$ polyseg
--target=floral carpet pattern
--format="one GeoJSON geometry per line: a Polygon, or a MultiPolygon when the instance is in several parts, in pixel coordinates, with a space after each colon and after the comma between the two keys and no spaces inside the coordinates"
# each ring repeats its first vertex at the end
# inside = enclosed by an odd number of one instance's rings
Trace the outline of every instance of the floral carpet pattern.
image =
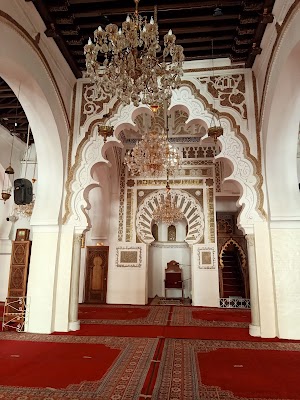
{"type": "Polygon", "coordinates": [[[242,310],[244,311],[233,309],[230,310],[226,309],[207,308],[201,307],[178,307],[174,306],[173,308],[172,317],[170,325],[173,326],[188,326],[211,327],[221,327],[244,328],[248,328],[250,321],[247,321],[249,315],[250,317],[250,310],[242,310]],[[230,313],[230,317],[226,320],[222,320],[219,316],[220,312],[225,316],[230,313]],[[245,316],[245,322],[239,321],[240,315],[245,316]],[[238,316],[237,320],[234,319],[234,315],[238,316]]]}
{"type": "Polygon", "coordinates": [[[80,312],[87,317],[81,321],[82,327],[80,331],[46,335],[8,331],[0,333],[1,364],[0,369],[0,400],[197,400],[300,400],[299,382],[300,360],[300,341],[254,338],[248,334],[250,311],[199,307],[176,306],[80,305],[80,312]],[[97,318],[89,325],[89,315],[107,316],[101,319],[97,318]]]}
{"type": "Polygon", "coordinates": [[[90,307],[81,306],[79,316],[82,324],[93,324],[116,325],[161,325],[165,326],[167,323],[170,310],[170,307],[166,306],[157,306],[153,307],[149,306],[119,306],[107,305],[101,307],[107,310],[111,310],[112,317],[114,313],[114,309],[124,309],[124,313],[129,310],[132,310],[132,314],[134,314],[135,310],[142,310],[147,311],[147,315],[144,317],[133,318],[123,319],[113,319],[115,318],[106,319],[96,318],[98,317],[86,319],[84,315],[84,310],[90,307]]]}
{"type": "MultiPolygon", "coordinates": [[[[277,355],[284,352],[291,352],[286,355],[287,360],[293,352],[296,352],[299,367],[300,365],[300,358],[298,354],[300,351],[300,343],[266,343],[217,341],[197,340],[166,339],[160,367],[152,395],[151,400],[209,400],[213,399],[218,400],[264,400],[279,399],[275,393],[275,396],[261,397],[258,392],[252,397],[236,395],[231,390],[225,390],[218,386],[210,385],[205,385],[202,380],[202,368],[198,359],[199,354],[204,353],[208,353],[224,349],[243,351],[247,350],[256,351],[260,351],[268,355],[275,351],[277,355]]],[[[255,376],[247,375],[248,387],[243,387],[238,390],[242,391],[255,393],[255,376]]],[[[233,365],[233,370],[241,371],[243,367],[242,364],[233,365]]],[[[210,375],[218,375],[214,365],[211,365],[210,375]]],[[[298,379],[295,373],[293,384],[298,388],[298,379]]],[[[228,382],[233,381],[239,377],[231,375],[228,382]]],[[[295,397],[288,397],[285,399],[300,399],[300,394],[295,397]]],[[[241,362],[243,362],[243,356],[240,357],[241,362]]],[[[287,369],[286,373],[288,376],[289,372],[287,369]]],[[[284,382],[284,373],[282,379],[284,382]]],[[[286,398],[280,397],[281,400],[286,398]]]]}
{"type": "MultiPolygon", "coordinates": [[[[76,343],[79,347],[82,343],[97,344],[103,344],[110,348],[121,349],[120,355],[100,381],[84,381],[79,384],[71,384],[65,389],[22,387],[14,387],[0,386],[0,399],[11,400],[87,400],[91,399],[104,400],[116,400],[120,399],[125,400],[129,400],[138,399],[157,345],[158,339],[140,338],[101,337],[57,336],[7,332],[0,335],[0,340],[5,341],[14,340],[28,342],[43,342],[76,343]]],[[[45,368],[47,368],[46,361],[45,368]]]]}

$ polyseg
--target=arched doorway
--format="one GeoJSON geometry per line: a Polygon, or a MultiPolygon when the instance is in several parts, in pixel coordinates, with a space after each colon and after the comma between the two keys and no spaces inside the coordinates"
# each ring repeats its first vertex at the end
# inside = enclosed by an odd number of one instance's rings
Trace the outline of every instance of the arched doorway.
{"type": "MultiPolygon", "coordinates": [[[[17,95],[30,124],[34,138],[37,152],[39,181],[34,210],[31,220],[31,229],[33,233],[33,241],[27,295],[30,299],[30,312],[27,316],[27,330],[33,332],[40,332],[47,333],[53,330],[55,318],[55,304],[59,300],[54,289],[58,282],[57,278],[59,226],[63,192],[64,174],[64,155],[68,144],[69,126],[68,120],[60,93],[51,71],[38,47],[29,34],[6,14],[1,11],[0,18],[1,31],[0,42],[0,75],[17,95]]],[[[60,283],[64,288],[69,286],[68,277],[62,275],[60,283]]]]}

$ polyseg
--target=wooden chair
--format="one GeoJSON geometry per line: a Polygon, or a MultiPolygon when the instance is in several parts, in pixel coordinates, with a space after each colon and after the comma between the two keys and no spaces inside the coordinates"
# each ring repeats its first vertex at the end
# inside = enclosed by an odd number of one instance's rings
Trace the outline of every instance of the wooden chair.
{"type": "Polygon", "coordinates": [[[184,297],[184,291],[182,275],[182,271],[180,267],[178,262],[177,262],[173,260],[167,263],[167,267],[165,270],[165,278],[164,282],[165,286],[165,298],[167,298],[166,293],[167,289],[180,289],[181,291],[181,298],[183,303],[184,297]]]}

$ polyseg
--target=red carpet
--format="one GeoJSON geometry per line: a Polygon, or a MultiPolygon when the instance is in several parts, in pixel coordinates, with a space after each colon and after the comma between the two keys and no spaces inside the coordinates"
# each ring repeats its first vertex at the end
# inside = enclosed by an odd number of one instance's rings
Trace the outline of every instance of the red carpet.
{"type": "Polygon", "coordinates": [[[249,324],[251,320],[251,314],[250,310],[228,309],[215,308],[195,307],[178,307],[174,306],[172,316],[171,326],[186,326],[221,327],[244,328],[248,328],[249,324]]]}
{"type": "Polygon", "coordinates": [[[192,311],[192,316],[194,319],[210,321],[215,321],[238,322],[245,322],[249,324],[251,321],[251,314],[250,310],[228,309],[225,310],[221,309],[205,309],[207,308],[201,309],[197,308],[197,309],[192,311]]]}
{"type": "Polygon", "coordinates": [[[261,343],[213,341],[166,339],[161,365],[151,399],[156,400],[167,400],[171,399],[182,400],[222,399],[226,400],[241,399],[294,399],[300,399],[299,382],[300,358],[300,343],[261,343]]]}
{"type": "Polygon", "coordinates": [[[222,390],[232,391],[235,396],[270,398],[274,399],[283,398],[300,398],[299,381],[300,362],[299,353],[290,351],[242,349],[223,348],[212,352],[206,353],[201,352],[197,354],[200,370],[202,384],[209,386],[218,386],[222,390]]]}
{"type": "Polygon", "coordinates": [[[1,339],[0,343],[5,362],[0,363],[0,383],[7,386],[0,386],[0,399],[11,400],[59,400],[63,399],[76,400],[84,400],[95,399],[100,400],[123,399],[137,399],[140,395],[158,343],[158,339],[139,338],[83,337],[27,334],[6,332],[1,334],[1,339]]]}
{"type": "Polygon", "coordinates": [[[79,318],[82,324],[97,324],[132,325],[166,325],[167,323],[170,307],[162,306],[150,307],[152,306],[123,306],[107,305],[101,306],[81,305],[79,308],[79,318]]]}
{"type": "Polygon", "coordinates": [[[149,308],[145,309],[139,308],[130,308],[126,307],[122,308],[115,308],[109,307],[105,308],[93,307],[80,307],[78,315],[79,319],[99,319],[122,320],[131,320],[139,318],[146,318],[150,312],[149,308]]]}
{"type": "Polygon", "coordinates": [[[54,343],[32,342],[19,342],[6,340],[8,341],[0,341],[1,347],[0,385],[9,385],[31,387],[41,387],[64,388],[71,384],[78,384],[83,381],[87,380],[92,381],[100,380],[107,370],[119,355],[120,350],[109,348],[102,344],[98,344],[54,343]],[[30,359],[30,368],[28,368],[28,363],[30,359]]]}
{"type": "Polygon", "coordinates": [[[297,382],[300,368],[300,341],[254,338],[249,335],[249,310],[213,309],[196,307],[144,306],[80,306],[81,331],[46,335],[4,332],[0,336],[1,357],[0,372],[0,400],[151,400],[266,400],[300,400],[300,393],[297,382]]]}

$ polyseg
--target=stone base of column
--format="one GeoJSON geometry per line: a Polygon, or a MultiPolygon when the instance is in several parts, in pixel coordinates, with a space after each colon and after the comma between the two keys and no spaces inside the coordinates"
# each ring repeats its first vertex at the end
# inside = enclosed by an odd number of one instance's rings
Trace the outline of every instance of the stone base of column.
{"type": "Polygon", "coordinates": [[[71,331],[75,331],[80,330],[80,322],[79,320],[74,322],[69,322],[69,330],[71,331]]]}
{"type": "Polygon", "coordinates": [[[249,327],[249,334],[254,337],[260,337],[261,335],[261,331],[260,326],[258,326],[250,324],[249,327]]]}

